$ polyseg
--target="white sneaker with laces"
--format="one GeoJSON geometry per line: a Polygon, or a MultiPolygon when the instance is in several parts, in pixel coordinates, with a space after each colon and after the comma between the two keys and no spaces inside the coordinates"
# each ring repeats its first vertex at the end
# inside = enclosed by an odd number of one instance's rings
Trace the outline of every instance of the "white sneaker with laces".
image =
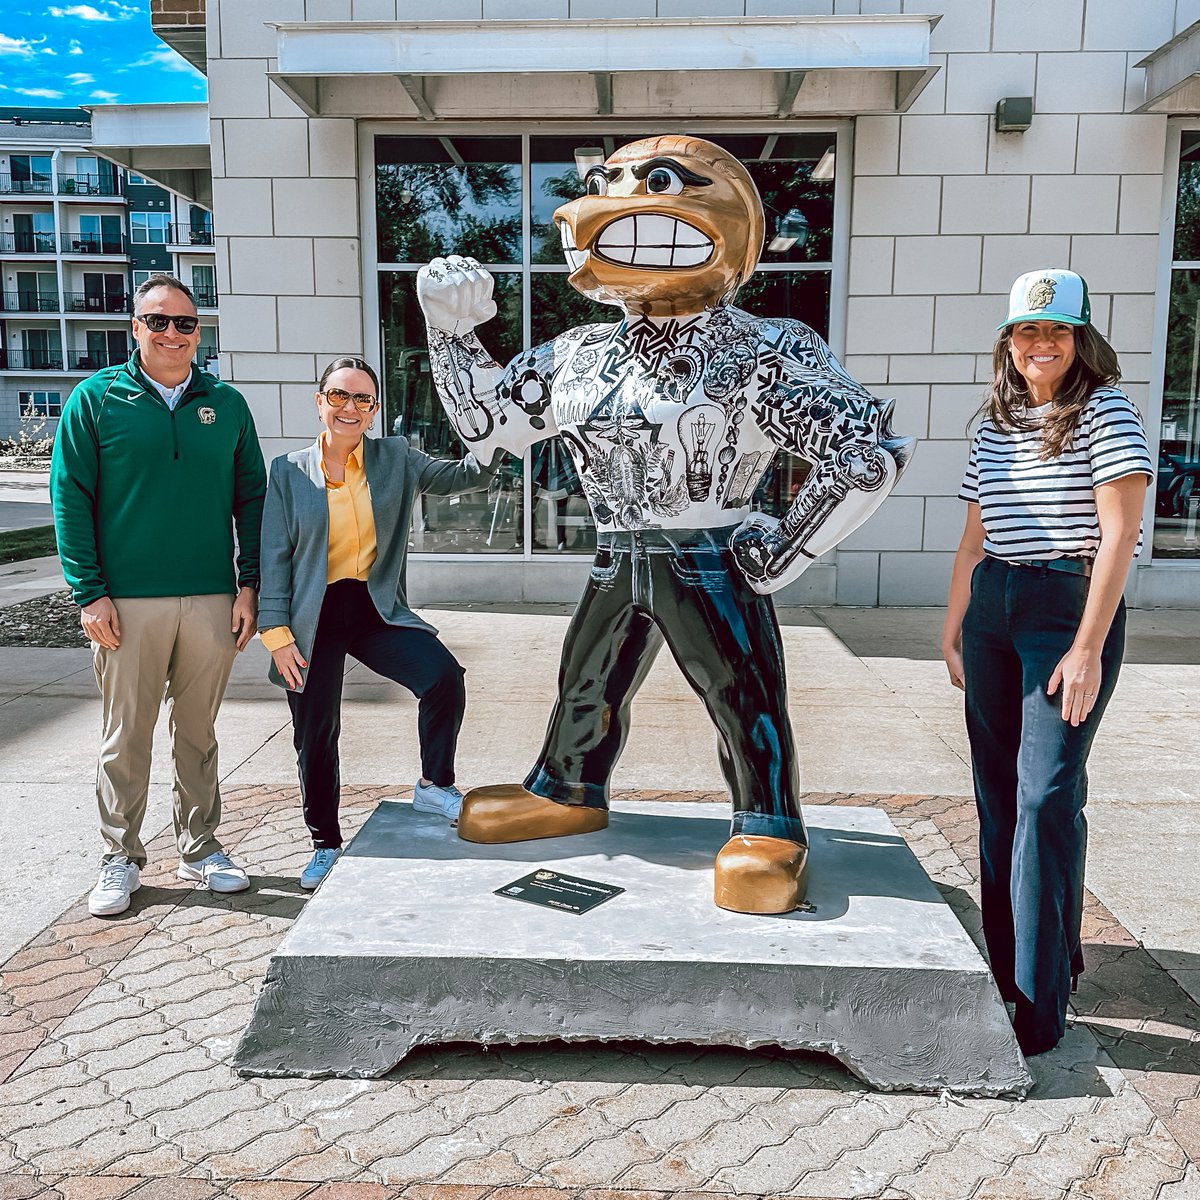
{"type": "Polygon", "coordinates": [[[342,852],[340,848],[317,848],[314,852],[310,860],[299,877],[299,883],[302,889],[311,891],[316,889],[322,882],[342,852]]]}
{"type": "Polygon", "coordinates": [[[443,816],[453,821],[457,819],[463,799],[462,793],[453,785],[441,786],[435,784],[423,785],[419,780],[414,787],[413,808],[418,811],[432,813],[443,816]]]}
{"type": "Polygon", "coordinates": [[[139,867],[124,856],[119,856],[102,863],[97,884],[89,896],[88,904],[90,913],[94,916],[112,916],[125,912],[129,908],[131,894],[140,887],[139,867]]]}
{"type": "Polygon", "coordinates": [[[222,851],[218,851],[195,863],[180,862],[177,873],[178,878],[203,883],[213,892],[225,894],[244,891],[250,889],[250,881],[245,870],[235,864],[222,851]]]}

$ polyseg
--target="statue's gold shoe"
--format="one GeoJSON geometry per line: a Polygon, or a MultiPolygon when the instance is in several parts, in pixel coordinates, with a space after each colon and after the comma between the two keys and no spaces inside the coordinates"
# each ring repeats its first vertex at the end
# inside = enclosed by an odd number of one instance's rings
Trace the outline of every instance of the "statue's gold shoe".
{"type": "Polygon", "coordinates": [[[503,784],[473,788],[465,794],[458,820],[458,835],[461,839],[479,843],[504,843],[589,833],[608,826],[608,810],[559,803],[531,793],[519,784],[503,784]]]}
{"type": "Polygon", "coordinates": [[[790,912],[801,905],[805,897],[808,851],[807,847],[785,839],[766,836],[737,834],[731,837],[718,854],[714,865],[714,901],[717,906],[735,912],[758,914],[773,914],[790,912]]]}

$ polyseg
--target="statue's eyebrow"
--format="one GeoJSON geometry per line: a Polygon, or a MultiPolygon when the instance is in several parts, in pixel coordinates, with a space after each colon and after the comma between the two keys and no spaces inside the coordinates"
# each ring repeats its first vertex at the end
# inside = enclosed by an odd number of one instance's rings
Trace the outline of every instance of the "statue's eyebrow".
{"type": "Polygon", "coordinates": [[[666,167],[677,173],[682,181],[693,186],[707,186],[712,184],[712,179],[698,174],[685,167],[675,159],[667,157],[656,157],[643,164],[639,164],[631,168],[631,172],[636,179],[643,180],[654,169],[658,167],[666,167]]]}
{"type": "Polygon", "coordinates": [[[598,175],[603,177],[611,183],[617,181],[623,173],[622,168],[618,167],[607,167],[603,165],[598,165],[590,168],[585,177],[585,182],[594,176],[598,175]]]}

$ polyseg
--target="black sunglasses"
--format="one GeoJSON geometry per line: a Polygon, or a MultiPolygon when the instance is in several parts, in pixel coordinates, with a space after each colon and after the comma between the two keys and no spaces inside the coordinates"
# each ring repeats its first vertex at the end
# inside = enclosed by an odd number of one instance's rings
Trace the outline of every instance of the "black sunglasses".
{"type": "Polygon", "coordinates": [[[136,319],[142,322],[153,332],[162,332],[166,330],[169,324],[173,324],[178,333],[186,336],[194,333],[199,323],[199,318],[195,316],[180,316],[158,313],[139,314],[136,319]]]}
{"type": "Polygon", "coordinates": [[[350,393],[342,389],[332,388],[320,393],[332,407],[339,409],[344,407],[348,401],[353,400],[355,406],[360,412],[369,413],[375,410],[378,402],[375,396],[367,393],[350,393]]]}

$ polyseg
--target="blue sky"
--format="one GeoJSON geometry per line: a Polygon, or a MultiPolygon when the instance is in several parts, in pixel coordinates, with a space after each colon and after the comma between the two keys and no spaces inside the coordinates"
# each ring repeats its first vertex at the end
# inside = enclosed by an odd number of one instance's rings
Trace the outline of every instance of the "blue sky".
{"type": "Polygon", "coordinates": [[[66,107],[112,103],[148,103],[202,101],[206,98],[206,79],[152,34],[148,0],[94,0],[90,4],[48,3],[43,0],[5,0],[0,6],[0,106],[66,107]]]}

